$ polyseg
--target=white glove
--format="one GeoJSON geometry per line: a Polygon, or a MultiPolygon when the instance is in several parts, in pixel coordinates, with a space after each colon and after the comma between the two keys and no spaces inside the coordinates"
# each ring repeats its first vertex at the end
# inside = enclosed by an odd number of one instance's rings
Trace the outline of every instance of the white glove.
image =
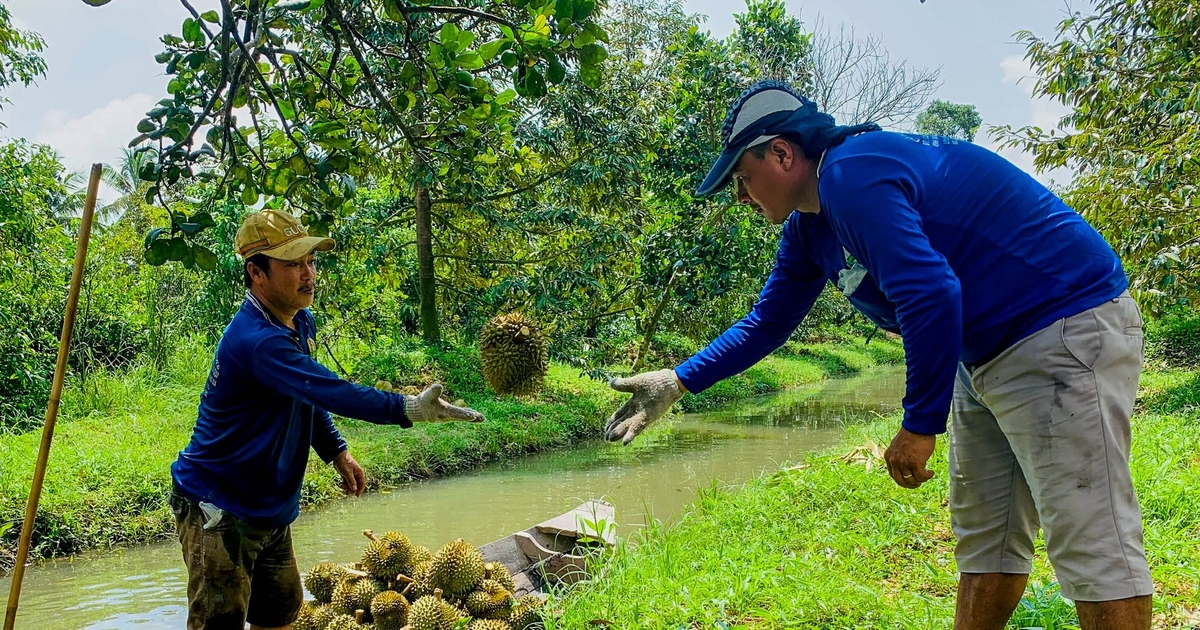
{"type": "Polygon", "coordinates": [[[673,369],[664,369],[656,371],[642,373],[631,377],[610,379],[609,386],[614,390],[633,394],[631,398],[607,420],[605,434],[608,441],[620,441],[626,446],[648,426],[665,414],[673,404],[683,397],[684,392],[677,383],[673,369]]]}
{"type": "Polygon", "coordinates": [[[416,396],[405,396],[405,406],[407,418],[412,422],[447,422],[454,421],[481,422],[485,420],[484,415],[470,408],[454,406],[440,399],[442,388],[441,384],[435,383],[416,396]]]}

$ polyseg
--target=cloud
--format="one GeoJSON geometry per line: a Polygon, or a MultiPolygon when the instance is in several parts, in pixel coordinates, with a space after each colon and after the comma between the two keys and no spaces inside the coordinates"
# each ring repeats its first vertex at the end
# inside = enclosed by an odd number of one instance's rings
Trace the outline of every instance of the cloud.
{"type": "MultiPolygon", "coordinates": [[[[1020,55],[1011,55],[1002,59],[999,65],[1003,73],[1001,80],[1003,84],[1015,86],[1021,90],[1029,102],[1028,116],[1026,120],[1014,121],[1015,128],[1031,125],[1040,128],[1044,131],[1060,130],[1059,121],[1070,110],[1058,102],[1045,98],[1035,98],[1034,91],[1038,76],[1032,69],[1026,59],[1020,55]]],[[[990,139],[987,145],[1024,170],[1034,175],[1045,184],[1055,180],[1061,181],[1070,179],[1069,171],[1061,169],[1039,174],[1035,172],[1032,155],[1017,148],[999,149],[990,139]]]]}
{"type": "Polygon", "coordinates": [[[1013,84],[1020,88],[1030,100],[1030,124],[1044,130],[1059,129],[1058,124],[1063,115],[1069,112],[1068,108],[1057,102],[1046,98],[1035,98],[1033,93],[1038,76],[1031,68],[1026,60],[1021,55],[1011,55],[1001,60],[1000,66],[1004,73],[1001,82],[1005,84],[1013,84]]]}
{"type": "MultiPolygon", "coordinates": [[[[158,99],[150,94],[139,93],[120,99],[114,100],[91,112],[71,119],[63,111],[52,111],[46,114],[41,122],[39,131],[34,135],[34,142],[50,145],[57,151],[65,167],[69,170],[87,171],[94,162],[114,163],[120,158],[121,150],[136,134],[136,123],[152,108],[158,99]]],[[[113,199],[117,195],[102,185],[100,197],[104,199],[113,199]]]]}

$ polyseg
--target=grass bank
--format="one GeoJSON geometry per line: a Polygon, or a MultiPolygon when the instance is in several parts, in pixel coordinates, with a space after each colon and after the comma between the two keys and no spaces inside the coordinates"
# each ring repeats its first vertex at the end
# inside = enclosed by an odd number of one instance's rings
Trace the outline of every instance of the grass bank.
{"type": "MultiPolygon", "coordinates": [[[[945,449],[942,440],[931,466],[939,475],[915,492],[897,488],[872,450],[872,445],[886,446],[899,423],[896,417],[852,430],[843,445],[738,488],[712,487],[674,525],[650,527],[599,559],[599,578],[562,596],[552,608],[562,611],[547,621],[548,630],[604,627],[657,629],[894,628],[942,628],[952,625],[956,571],[948,512],[945,449]]],[[[1145,524],[1145,540],[1156,585],[1155,628],[1178,628],[1200,626],[1200,427],[1200,372],[1161,372],[1144,375],[1134,428],[1133,469],[1145,524]]],[[[1059,595],[1052,571],[1040,548],[1031,584],[1009,628],[1065,629],[1077,626],[1073,606],[1059,595]]]]}
{"type": "MultiPolygon", "coordinates": [[[[211,350],[197,343],[182,346],[164,369],[141,366],[121,373],[95,374],[86,381],[72,383],[65,396],[33,538],[34,557],[66,556],[93,547],[146,542],[172,534],[173,526],[165,502],[170,482],[168,467],[188,441],[195,419],[195,406],[211,361],[211,350]]],[[[620,403],[623,396],[563,365],[552,365],[543,391],[529,398],[496,397],[485,389],[475,349],[424,350],[411,342],[398,342],[383,350],[359,351],[360,359],[346,363],[359,382],[372,383],[381,377],[403,384],[441,381],[452,398],[462,398],[489,418],[483,425],[446,424],[424,425],[405,430],[338,418],[337,423],[365,471],[370,489],[451,473],[490,461],[563,446],[598,435],[605,419],[620,403]]],[[[860,340],[838,345],[791,345],[746,372],[701,395],[688,397],[684,410],[699,410],[732,400],[851,374],[876,365],[902,361],[902,348],[894,341],[879,338],[866,345],[860,340]]],[[[41,432],[0,436],[0,573],[11,567],[41,432]]],[[[340,496],[333,470],[312,457],[301,500],[307,509],[340,496]]]]}

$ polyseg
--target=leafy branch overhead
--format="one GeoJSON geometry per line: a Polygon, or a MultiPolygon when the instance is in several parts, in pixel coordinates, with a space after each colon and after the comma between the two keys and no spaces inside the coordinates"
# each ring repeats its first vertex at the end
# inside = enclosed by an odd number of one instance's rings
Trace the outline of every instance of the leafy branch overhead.
{"type": "MultiPolygon", "coordinates": [[[[198,12],[188,0],[179,0],[190,14],[177,34],[163,35],[164,51],[155,57],[170,78],[167,96],[140,121],[131,145],[150,154],[138,176],[149,183],[145,199],[171,209],[165,194],[170,188],[200,180],[211,200],[236,199],[249,206],[286,207],[302,212],[303,221],[316,233],[326,232],[349,208],[360,180],[375,173],[409,173],[419,186],[472,178],[502,155],[519,155],[512,133],[522,114],[520,100],[540,100],[552,86],[574,77],[590,87],[600,85],[606,33],[596,24],[596,0],[499,0],[438,5],[405,0],[222,0],[220,11],[198,12]]],[[[146,259],[154,265],[171,260],[208,269],[216,260],[193,238],[212,225],[206,213],[190,216],[171,211],[171,226],[148,234],[146,259]]]]}

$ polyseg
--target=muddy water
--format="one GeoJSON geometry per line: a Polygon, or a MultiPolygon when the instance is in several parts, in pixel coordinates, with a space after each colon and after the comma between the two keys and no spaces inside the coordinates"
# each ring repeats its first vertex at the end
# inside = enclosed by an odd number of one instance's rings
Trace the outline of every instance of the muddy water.
{"type": "MultiPolygon", "coordinates": [[[[895,408],[903,394],[903,370],[893,369],[741,403],[727,410],[682,416],[670,431],[653,433],[624,448],[593,441],[568,449],[486,466],[454,477],[410,484],[387,492],[342,500],[314,513],[303,514],[293,526],[296,553],[302,570],[320,561],[355,561],[364,545],[363,529],[399,529],[414,540],[431,548],[458,536],[478,546],[556,515],[589,498],[604,498],[616,505],[620,533],[627,534],[654,518],[670,522],[695,496],[696,490],[717,483],[736,484],[800,459],[804,452],[835,444],[846,424],[868,420],[895,408]]],[[[173,630],[185,628],[185,575],[177,543],[167,542],[33,566],[26,572],[17,627],[104,630],[173,630]]],[[[8,593],[8,581],[0,581],[0,592],[8,593]]]]}

